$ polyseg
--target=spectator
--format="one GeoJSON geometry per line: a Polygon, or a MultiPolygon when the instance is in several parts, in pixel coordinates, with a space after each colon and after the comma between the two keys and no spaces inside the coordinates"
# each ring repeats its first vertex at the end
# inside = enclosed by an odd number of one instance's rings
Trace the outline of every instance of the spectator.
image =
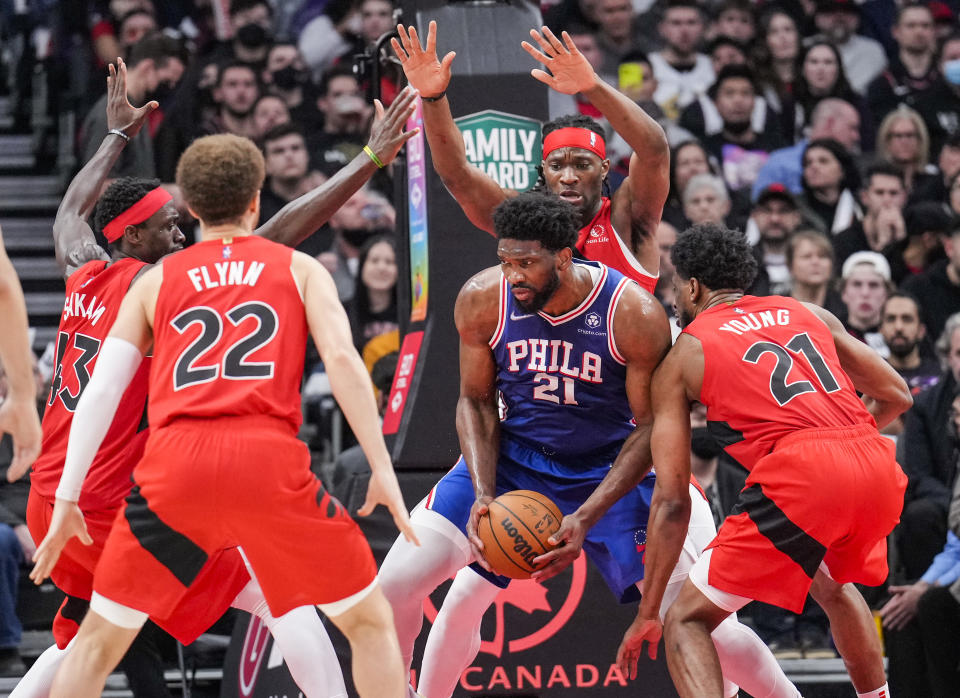
{"type": "Polygon", "coordinates": [[[929,135],[923,120],[917,112],[909,107],[902,105],[883,119],[877,134],[877,145],[876,154],[879,159],[892,163],[902,171],[905,185],[908,193],[916,186],[924,186],[927,181],[936,177],[936,168],[929,164],[929,135]]]}
{"type": "Polygon", "coordinates": [[[290,114],[285,102],[278,96],[268,94],[262,96],[256,101],[252,113],[253,126],[256,142],[261,143],[264,135],[274,127],[291,122],[290,114]]]}
{"type": "Polygon", "coordinates": [[[360,16],[361,38],[365,46],[371,46],[383,35],[394,29],[397,23],[394,18],[395,9],[392,0],[363,0],[360,4],[360,16]]]}
{"type": "Polygon", "coordinates": [[[643,43],[643,37],[639,29],[639,23],[635,22],[631,0],[597,0],[596,11],[599,28],[595,33],[596,41],[602,57],[600,74],[616,75],[622,56],[641,47],[643,43]]]}
{"type": "Polygon", "coordinates": [[[848,332],[874,349],[882,356],[887,357],[888,351],[879,330],[882,309],[890,288],[890,270],[886,260],[879,252],[861,251],[850,256],[842,266],[841,281],[841,297],[846,307],[845,327],[848,332]]]}
{"type": "Polygon", "coordinates": [[[397,287],[398,274],[397,269],[395,243],[392,235],[377,235],[372,237],[363,245],[358,258],[358,272],[354,294],[348,309],[355,345],[360,353],[370,340],[380,335],[398,330],[397,287]]]}
{"type": "Polygon", "coordinates": [[[803,153],[803,193],[800,200],[801,212],[805,220],[821,232],[833,235],[847,228],[863,216],[854,194],[859,188],[859,177],[851,157],[840,143],[831,139],[825,138],[811,141],[803,153]]]}
{"type": "Polygon", "coordinates": [[[324,116],[323,130],[312,134],[308,144],[311,155],[320,170],[329,176],[352,160],[363,148],[373,111],[372,106],[364,101],[362,90],[351,68],[338,66],[328,72],[324,78],[317,103],[324,116]]]}
{"type": "Polygon", "coordinates": [[[310,189],[308,181],[308,155],[304,136],[300,127],[292,123],[285,123],[274,127],[265,134],[263,140],[266,180],[261,191],[260,204],[260,221],[267,221],[288,203],[304,194],[310,189]]]}
{"type": "Polygon", "coordinates": [[[358,274],[360,253],[365,243],[370,239],[378,235],[392,235],[395,224],[395,212],[387,200],[377,192],[368,187],[364,187],[356,192],[349,200],[330,217],[329,222],[333,232],[333,242],[330,250],[320,254],[318,258],[333,276],[341,302],[346,303],[352,299],[356,289],[356,278],[358,274]]]}
{"type": "Polygon", "coordinates": [[[938,67],[939,77],[927,91],[917,97],[915,107],[922,117],[930,135],[932,152],[937,152],[948,137],[960,132],[960,33],[956,31],[942,41],[940,48],[938,67]]]}
{"type": "MultiPolygon", "coordinates": [[[[760,21],[760,33],[752,64],[756,67],[761,86],[762,93],[767,103],[775,112],[782,113],[785,102],[790,101],[796,74],[796,65],[800,50],[800,38],[796,22],[789,13],[775,6],[762,15],[760,21]]],[[[792,141],[794,131],[792,122],[785,130],[781,128],[781,135],[792,141]]]]}
{"type": "Polygon", "coordinates": [[[684,190],[683,199],[684,213],[692,225],[710,222],[723,224],[731,209],[730,198],[725,185],[721,178],[711,174],[697,174],[690,179],[684,190]]]}
{"type": "Polygon", "coordinates": [[[745,44],[731,37],[723,35],[718,35],[708,43],[706,53],[710,59],[712,68],[716,76],[722,69],[729,65],[747,65],[748,52],[745,44]]]}
{"type": "Polygon", "coordinates": [[[710,37],[728,37],[744,45],[748,45],[754,40],[756,33],[756,26],[753,11],[753,5],[747,0],[724,0],[717,9],[716,16],[710,27],[710,37]]]}
{"type": "Polygon", "coordinates": [[[284,102],[289,112],[291,119],[308,133],[322,126],[322,118],[316,104],[317,96],[316,91],[309,79],[309,71],[296,45],[289,43],[276,43],[268,50],[265,67],[261,74],[261,79],[267,93],[280,97],[284,102]]]}
{"type": "Polygon", "coordinates": [[[801,55],[798,66],[793,103],[784,105],[784,126],[792,128],[796,137],[801,137],[805,127],[810,125],[814,109],[821,100],[832,97],[844,100],[856,108],[860,118],[860,139],[865,149],[872,145],[872,138],[865,138],[871,131],[864,101],[852,90],[845,75],[839,52],[831,43],[818,39],[808,46],[801,55]]]}
{"type": "Polygon", "coordinates": [[[926,572],[936,554],[942,549],[946,535],[952,485],[956,474],[956,451],[950,439],[945,438],[960,376],[960,313],[949,318],[936,344],[936,349],[945,369],[934,386],[920,393],[911,409],[906,415],[904,429],[898,447],[899,459],[909,479],[901,521],[895,532],[895,542],[901,567],[908,583],[917,580],[926,572]]]}
{"type": "Polygon", "coordinates": [[[899,9],[896,23],[893,28],[893,36],[897,45],[897,52],[892,57],[887,69],[870,83],[867,92],[868,103],[875,119],[882,119],[900,104],[913,104],[919,94],[931,87],[939,76],[935,60],[936,48],[933,13],[926,4],[906,4],[899,9]]]}
{"type": "Polygon", "coordinates": [[[887,64],[886,54],[879,42],[856,33],[860,22],[860,8],[854,0],[817,0],[814,16],[816,28],[835,45],[841,54],[844,70],[852,88],[859,94],[865,94],[867,87],[885,68],[887,64]]]}
{"type": "Polygon", "coordinates": [[[841,265],[855,252],[863,250],[870,250],[881,253],[892,244],[906,239],[906,232],[902,209],[906,202],[907,198],[903,177],[899,169],[890,164],[881,162],[870,167],[866,172],[865,185],[860,194],[861,202],[866,210],[862,220],[854,220],[850,226],[833,237],[837,263],[841,265]]]}
{"type": "Polygon", "coordinates": [[[722,129],[719,133],[705,137],[704,147],[721,165],[721,171],[728,186],[734,192],[749,190],[770,153],[782,143],[775,131],[758,133],[754,130],[751,120],[756,100],[756,88],[752,71],[744,65],[729,65],[721,70],[714,85],[710,89],[710,95],[722,120],[722,129]]]}
{"type": "Polygon", "coordinates": [[[800,223],[800,216],[796,201],[791,193],[782,185],[774,184],[763,191],[754,206],[751,217],[752,224],[756,226],[760,240],[754,251],[758,259],[758,275],[749,291],[750,295],[782,295],[790,291],[791,281],[787,260],[788,240],[800,223]]]}
{"type": "MultiPolygon", "coordinates": [[[[131,51],[127,65],[126,85],[128,98],[133,105],[139,106],[155,98],[160,91],[173,89],[182,77],[187,59],[185,51],[177,40],[161,34],[155,34],[141,40],[131,51]]],[[[156,176],[153,142],[148,128],[144,128],[133,138],[131,143],[124,149],[111,173],[111,178],[126,176],[152,178],[156,176]]],[[[106,110],[107,95],[105,93],[93,106],[84,119],[80,134],[80,156],[83,162],[89,161],[99,148],[107,133],[106,110]]]]}
{"type": "Polygon", "coordinates": [[[827,98],[819,102],[812,112],[809,137],[799,141],[794,145],[774,151],[758,174],[752,189],[754,199],[766,187],[774,183],[782,183],[794,194],[803,193],[802,178],[802,155],[811,141],[828,138],[837,141],[850,153],[858,153],[860,142],[860,117],[856,109],[846,101],[835,98],[827,98]]]}
{"type": "Polygon", "coordinates": [[[949,191],[950,183],[960,170],[960,131],[948,137],[942,146],[939,152],[937,167],[939,176],[918,182],[910,193],[910,201],[949,201],[949,191]]]}
{"type": "Polygon", "coordinates": [[[910,276],[903,284],[902,289],[917,298],[920,304],[923,322],[931,336],[940,336],[948,317],[960,310],[960,227],[955,224],[949,235],[943,236],[943,245],[947,258],[933,264],[924,272],[910,276]]]}
{"type": "Polygon", "coordinates": [[[545,10],[543,17],[545,25],[549,27],[558,37],[562,31],[570,31],[572,27],[578,27],[590,31],[596,31],[599,27],[597,15],[598,6],[595,0],[562,0],[545,10]]]}
{"type": "Polygon", "coordinates": [[[273,13],[271,5],[267,0],[230,0],[229,15],[232,39],[219,45],[209,54],[208,59],[223,64],[237,62],[249,64],[258,72],[264,67],[269,49],[273,41],[273,13]]]}
{"type": "Polygon", "coordinates": [[[924,201],[907,207],[903,215],[906,231],[906,239],[892,243],[883,251],[890,263],[893,282],[898,285],[911,275],[921,273],[933,264],[944,258],[942,239],[949,234],[953,226],[953,216],[945,204],[933,201],[924,201]]]}
{"type": "Polygon", "coordinates": [[[257,137],[252,115],[254,106],[260,94],[260,89],[254,69],[246,63],[234,62],[225,66],[220,70],[217,85],[214,91],[214,99],[220,108],[200,128],[200,135],[226,133],[253,138],[257,137]]]}
{"type": "Polygon", "coordinates": [[[117,21],[117,38],[120,50],[120,55],[128,57],[131,47],[145,37],[159,30],[154,10],[141,7],[129,11],[117,21]]]}
{"type": "Polygon", "coordinates": [[[813,303],[826,309],[841,318],[847,311],[839,294],[833,289],[834,265],[833,247],[828,238],[820,232],[809,228],[798,230],[789,238],[786,253],[786,262],[791,278],[791,289],[789,295],[799,301],[813,303]]]}
{"type": "Polygon", "coordinates": [[[361,40],[353,31],[355,20],[359,18],[357,6],[353,0],[331,0],[325,5],[323,14],[310,21],[304,28],[299,37],[298,46],[301,54],[312,72],[315,81],[322,80],[324,73],[337,63],[341,58],[362,51],[364,47],[361,40]]]}
{"type": "MultiPolygon", "coordinates": [[[[926,355],[921,351],[926,337],[926,329],[920,319],[920,308],[916,299],[909,295],[901,292],[895,292],[889,295],[882,308],[880,332],[889,351],[888,361],[906,381],[914,397],[924,390],[935,385],[940,376],[940,367],[935,358],[926,355]]],[[[895,433],[902,432],[902,419],[898,419],[899,427],[895,433]]]]}
{"type": "Polygon", "coordinates": [[[676,229],[681,230],[689,226],[690,222],[684,213],[683,195],[687,185],[692,177],[699,174],[715,174],[707,152],[698,140],[686,140],[674,146],[671,153],[670,164],[670,190],[664,209],[662,217],[673,225],[676,229]]]}
{"type": "Polygon", "coordinates": [[[696,402],[691,408],[690,414],[691,430],[691,472],[696,478],[708,499],[715,523],[718,527],[733,510],[737,502],[740,491],[744,488],[747,474],[746,470],[731,460],[711,433],[707,422],[706,407],[696,402]]]}
{"type": "Polygon", "coordinates": [[[708,57],[698,51],[704,32],[704,22],[701,7],[693,0],[670,0],[658,27],[666,45],[662,51],[651,53],[650,58],[659,86],[654,98],[657,103],[663,106],[668,116],[675,117],[700,94],[704,93],[713,82],[715,77],[708,57]]]}

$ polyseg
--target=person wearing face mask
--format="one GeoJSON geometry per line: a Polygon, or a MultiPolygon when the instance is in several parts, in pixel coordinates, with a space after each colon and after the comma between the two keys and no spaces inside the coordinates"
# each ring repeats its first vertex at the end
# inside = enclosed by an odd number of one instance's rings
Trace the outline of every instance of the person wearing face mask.
{"type": "Polygon", "coordinates": [[[939,71],[940,77],[926,92],[917,98],[916,109],[921,115],[929,131],[931,143],[931,152],[938,152],[948,137],[960,132],[960,32],[956,31],[942,41],[940,51],[939,71]]]}
{"type": "Polygon", "coordinates": [[[261,74],[261,80],[267,93],[277,96],[283,100],[290,114],[290,119],[308,132],[322,128],[323,118],[316,105],[317,91],[310,79],[306,64],[296,45],[292,43],[282,42],[272,45],[267,54],[266,65],[261,74]]]}

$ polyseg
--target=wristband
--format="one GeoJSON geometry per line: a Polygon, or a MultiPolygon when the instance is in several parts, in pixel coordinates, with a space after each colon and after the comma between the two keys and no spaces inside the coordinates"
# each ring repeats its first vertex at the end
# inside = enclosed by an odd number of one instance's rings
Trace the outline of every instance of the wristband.
{"type": "Polygon", "coordinates": [[[120,129],[111,129],[106,133],[121,137],[124,141],[128,142],[130,141],[130,137],[120,129]]]}
{"type": "Polygon", "coordinates": [[[445,90],[437,95],[433,97],[425,97],[421,95],[421,100],[425,102],[435,102],[441,100],[445,95],[445,90]]]}
{"type": "Polygon", "coordinates": [[[385,165],[380,159],[374,151],[366,144],[362,150],[367,154],[377,167],[382,169],[385,165]]]}

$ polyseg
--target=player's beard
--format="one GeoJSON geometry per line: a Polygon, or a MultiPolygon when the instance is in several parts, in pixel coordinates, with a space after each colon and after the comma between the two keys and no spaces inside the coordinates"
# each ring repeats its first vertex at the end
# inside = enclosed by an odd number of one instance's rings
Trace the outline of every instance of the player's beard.
{"type": "Polygon", "coordinates": [[[515,285],[514,288],[524,288],[535,292],[533,297],[527,302],[515,299],[522,309],[529,313],[535,313],[540,311],[551,298],[559,286],[559,275],[554,267],[551,277],[541,289],[537,290],[528,285],[522,284],[515,285]]]}

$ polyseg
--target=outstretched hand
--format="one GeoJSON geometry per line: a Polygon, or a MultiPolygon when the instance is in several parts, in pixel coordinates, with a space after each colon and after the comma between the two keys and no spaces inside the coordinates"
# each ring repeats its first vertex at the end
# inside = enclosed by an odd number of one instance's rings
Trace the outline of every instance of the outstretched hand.
{"type": "Polygon", "coordinates": [[[408,85],[386,111],[379,100],[374,100],[375,114],[368,146],[379,158],[384,165],[388,164],[393,161],[404,144],[420,131],[418,127],[410,131],[405,131],[404,126],[417,107],[415,102],[418,92],[408,85]]]}
{"type": "Polygon", "coordinates": [[[563,42],[558,39],[548,27],[542,26],[542,33],[531,28],[530,36],[540,46],[539,50],[526,41],[521,42],[522,48],[536,60],[543,64],[550,72],[539,69],[532,69],[531,76],[559,92],[571,95],[587,91],[597,84],[598,78],[592,66],[577,48],[569,34],[565,30],[562,34],[563,42]]]}
{"type": "Polygon", "coordinates": [[[419,546],[420,544],[412,526],[395,474],[391,470],[384,474],[373,473],[369,482],[366,497],[364,503],[357,512],[358,516],[369,516],[379,504],[385,505],[390,512],[396,525],[407,541],[419,546]]]}
{"type": "Polygon", "coordinates": [[[429,22],[426,48],[422,47],[415,27],[406,28],[402,25],[397,26],[399,41],[395,38],[391,39],[391,45],[400,62],[408,83],[426,97],[437,97],[447,90],[451,76],[451,64],[456,54],[452,51],[447,53],[442,60],[438,60],[436,49],[436,21],[429,22]]]}
{"type": "Polygon", "coordinates": [[[33,557],[35,565],[30,574],[30,579],[37,585],[41,584],[51,573],[56,564],[63,549],[74,535],[85,545],[90,545],[93,541],[87,530],[83,515],[77,503],[57,498],[55,503],[48,532],[38,547],[33,557]]]}
{"type": "Polygon", "coordinates": [[[651,660],[656,660],[658,647],[663,630],[662,622],[657,618],[645,618],[639,614],[626,632],[618,649],[616,661],[621,673],[633,680],[637,675],[637,663],[643,652],[643,646],[645,642],[649,643],[648,654],[651,660]]]}
{"type": "Polygon", "coordinates": [[[151,101],[139,108],[133,107],[128,100],[126,86],[127,67],[122,58],[118,58],[116,66],[108,64],[107,93],[107,123],[108,129],[119,129],[131,138],[137,135],[150,113],[159,107],[158,102],[151,101]]]}

